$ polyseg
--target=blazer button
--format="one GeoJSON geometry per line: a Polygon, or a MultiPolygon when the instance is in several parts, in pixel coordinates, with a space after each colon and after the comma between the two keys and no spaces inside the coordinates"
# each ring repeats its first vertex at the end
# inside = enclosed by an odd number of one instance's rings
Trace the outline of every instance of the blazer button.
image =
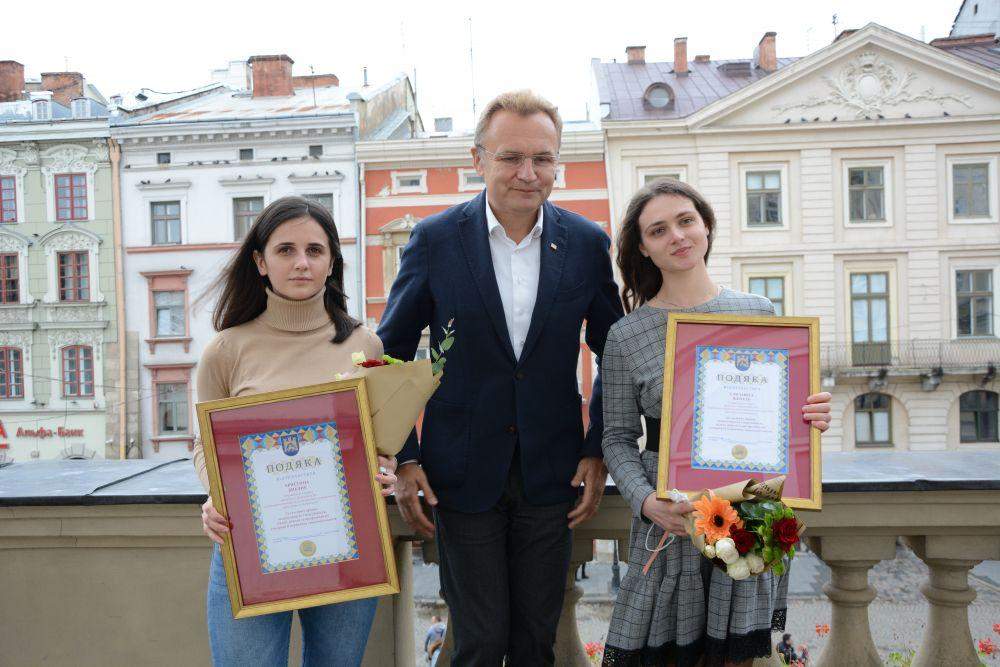
{"type": "Polygon", "coordinates": [[[518,372],[514,375],[516,380],[520,380],[524,379],[525,375],[523,372],[518,372]]]}
{"type": "Polygon", "coordinates": [[[510,424],[507,428],[508,433],[512,434],[516,434],[517,430],[516,426],[510,424]]]}

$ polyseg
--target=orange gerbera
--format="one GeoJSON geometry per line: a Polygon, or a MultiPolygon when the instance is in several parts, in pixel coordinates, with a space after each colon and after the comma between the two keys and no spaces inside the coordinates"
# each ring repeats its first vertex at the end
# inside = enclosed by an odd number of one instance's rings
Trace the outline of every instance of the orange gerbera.
{"type": "Polygon", "coordinates": [[[742,529],[743,523],[737,512],[727,500],[717,497],[710,491],[708,495],[703,497],[692,504],[695,509],[695,524],[696,532],[705,536],[707,542],[712,545],[718,540],[725,537],[729,537],[732,525],[742,529]]]}

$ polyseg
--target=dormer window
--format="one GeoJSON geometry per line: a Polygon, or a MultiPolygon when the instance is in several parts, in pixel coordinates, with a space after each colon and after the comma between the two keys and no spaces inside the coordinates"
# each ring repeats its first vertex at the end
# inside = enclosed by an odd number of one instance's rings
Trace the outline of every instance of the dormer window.
{"type": "Polygon", "coordinates": [[[674,95],[672,90],[666,83],[652,83],[646,90],[644,94],[644,100],[647,105],[656,109],[665,109],[673,107],[674,95]]]}
{"type": "Polygon", "coordinates": [[[36,121],[42,121],[51,120],[51,102],[47,100],[35,100],[32,104],[32,119],[36,121]]]}
{"type": "Polygon", "coordinates": [[[86,98],[73,99],[71,103],[71,107],[73,118],[85,118],[89,117],[89,104],[86,98]]]}

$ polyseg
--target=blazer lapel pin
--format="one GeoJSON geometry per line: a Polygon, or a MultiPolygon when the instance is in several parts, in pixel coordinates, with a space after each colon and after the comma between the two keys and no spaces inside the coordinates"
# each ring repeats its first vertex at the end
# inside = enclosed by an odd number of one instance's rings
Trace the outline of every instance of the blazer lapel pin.
{"type": "Polygon", "coordinates": [[[554,251],[556,251],[558,249],[556,244],[554,243],[550,243],[550,248],[554,251]]]}

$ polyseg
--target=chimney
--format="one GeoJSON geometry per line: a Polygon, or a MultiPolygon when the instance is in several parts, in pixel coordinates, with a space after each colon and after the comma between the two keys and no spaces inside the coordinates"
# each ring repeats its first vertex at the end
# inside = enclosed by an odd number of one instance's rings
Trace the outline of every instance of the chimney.
{"type": "Polygon", "coordinates": [[[68,107],[73,99],[84,97],[84,78],[82,74],[77,72],[50,72],[41,74],[41,89],[52,92],[52,101],[62,105],[68,107]]]}
{"type": "Polygon", "coordinates": [[[774,72],[777,68],[776,43],[776,32],[770,31],[763,36],[754,52],[754,65],[758,68],[767,72],[774,72]]]}
{"type": "Polygon", "coordinates": [[[688,72],[687,50],[686,37],[679,37],[674,39],[674,57],[673,70],[675,75],[686,76],[688,72]]]}
{"type": "Polygon", "coordinates": [[[453,121],[452,117],[439,117],[434,119],[434,126],[435,132],[451,132],[453,128],[453,121]]]}
{"type": "Polygon", "coordinates": [[[24,67],[21,63],[10,60],[5,61],[0,61],[0,102],[11,102],[21,100],[25,86],[24,71],[24,67]]]}
{"type": "Polygon", "coordinates": [[[629,64],[645,64],[645,45],[639,46],[626,46],[626,52],[629,64]]]}
{"type": "Polygon", "coordinates": [[[252,97],[279,97],[290,96],[294,94],[292,71],[293,60],[285,54],[279,55],[264,55],[252,56],[248,61],[250,72],[252,97]]]}
{"type": "Polygon", "coordinates": [[[693,61],[697,63],[702,63],[702,64],[710,62],[710,55],[706,54],[696,55],[693,61]]]}
{"type": "Polygon", "coordinates": [[[292,83],[294,89],[315,87],[319,88],[324,87],[335,87],[339,86],[339,79],[335,74],[330,73],[326,74],[319,74],[300,76],[293,76],[292,83]]]}

